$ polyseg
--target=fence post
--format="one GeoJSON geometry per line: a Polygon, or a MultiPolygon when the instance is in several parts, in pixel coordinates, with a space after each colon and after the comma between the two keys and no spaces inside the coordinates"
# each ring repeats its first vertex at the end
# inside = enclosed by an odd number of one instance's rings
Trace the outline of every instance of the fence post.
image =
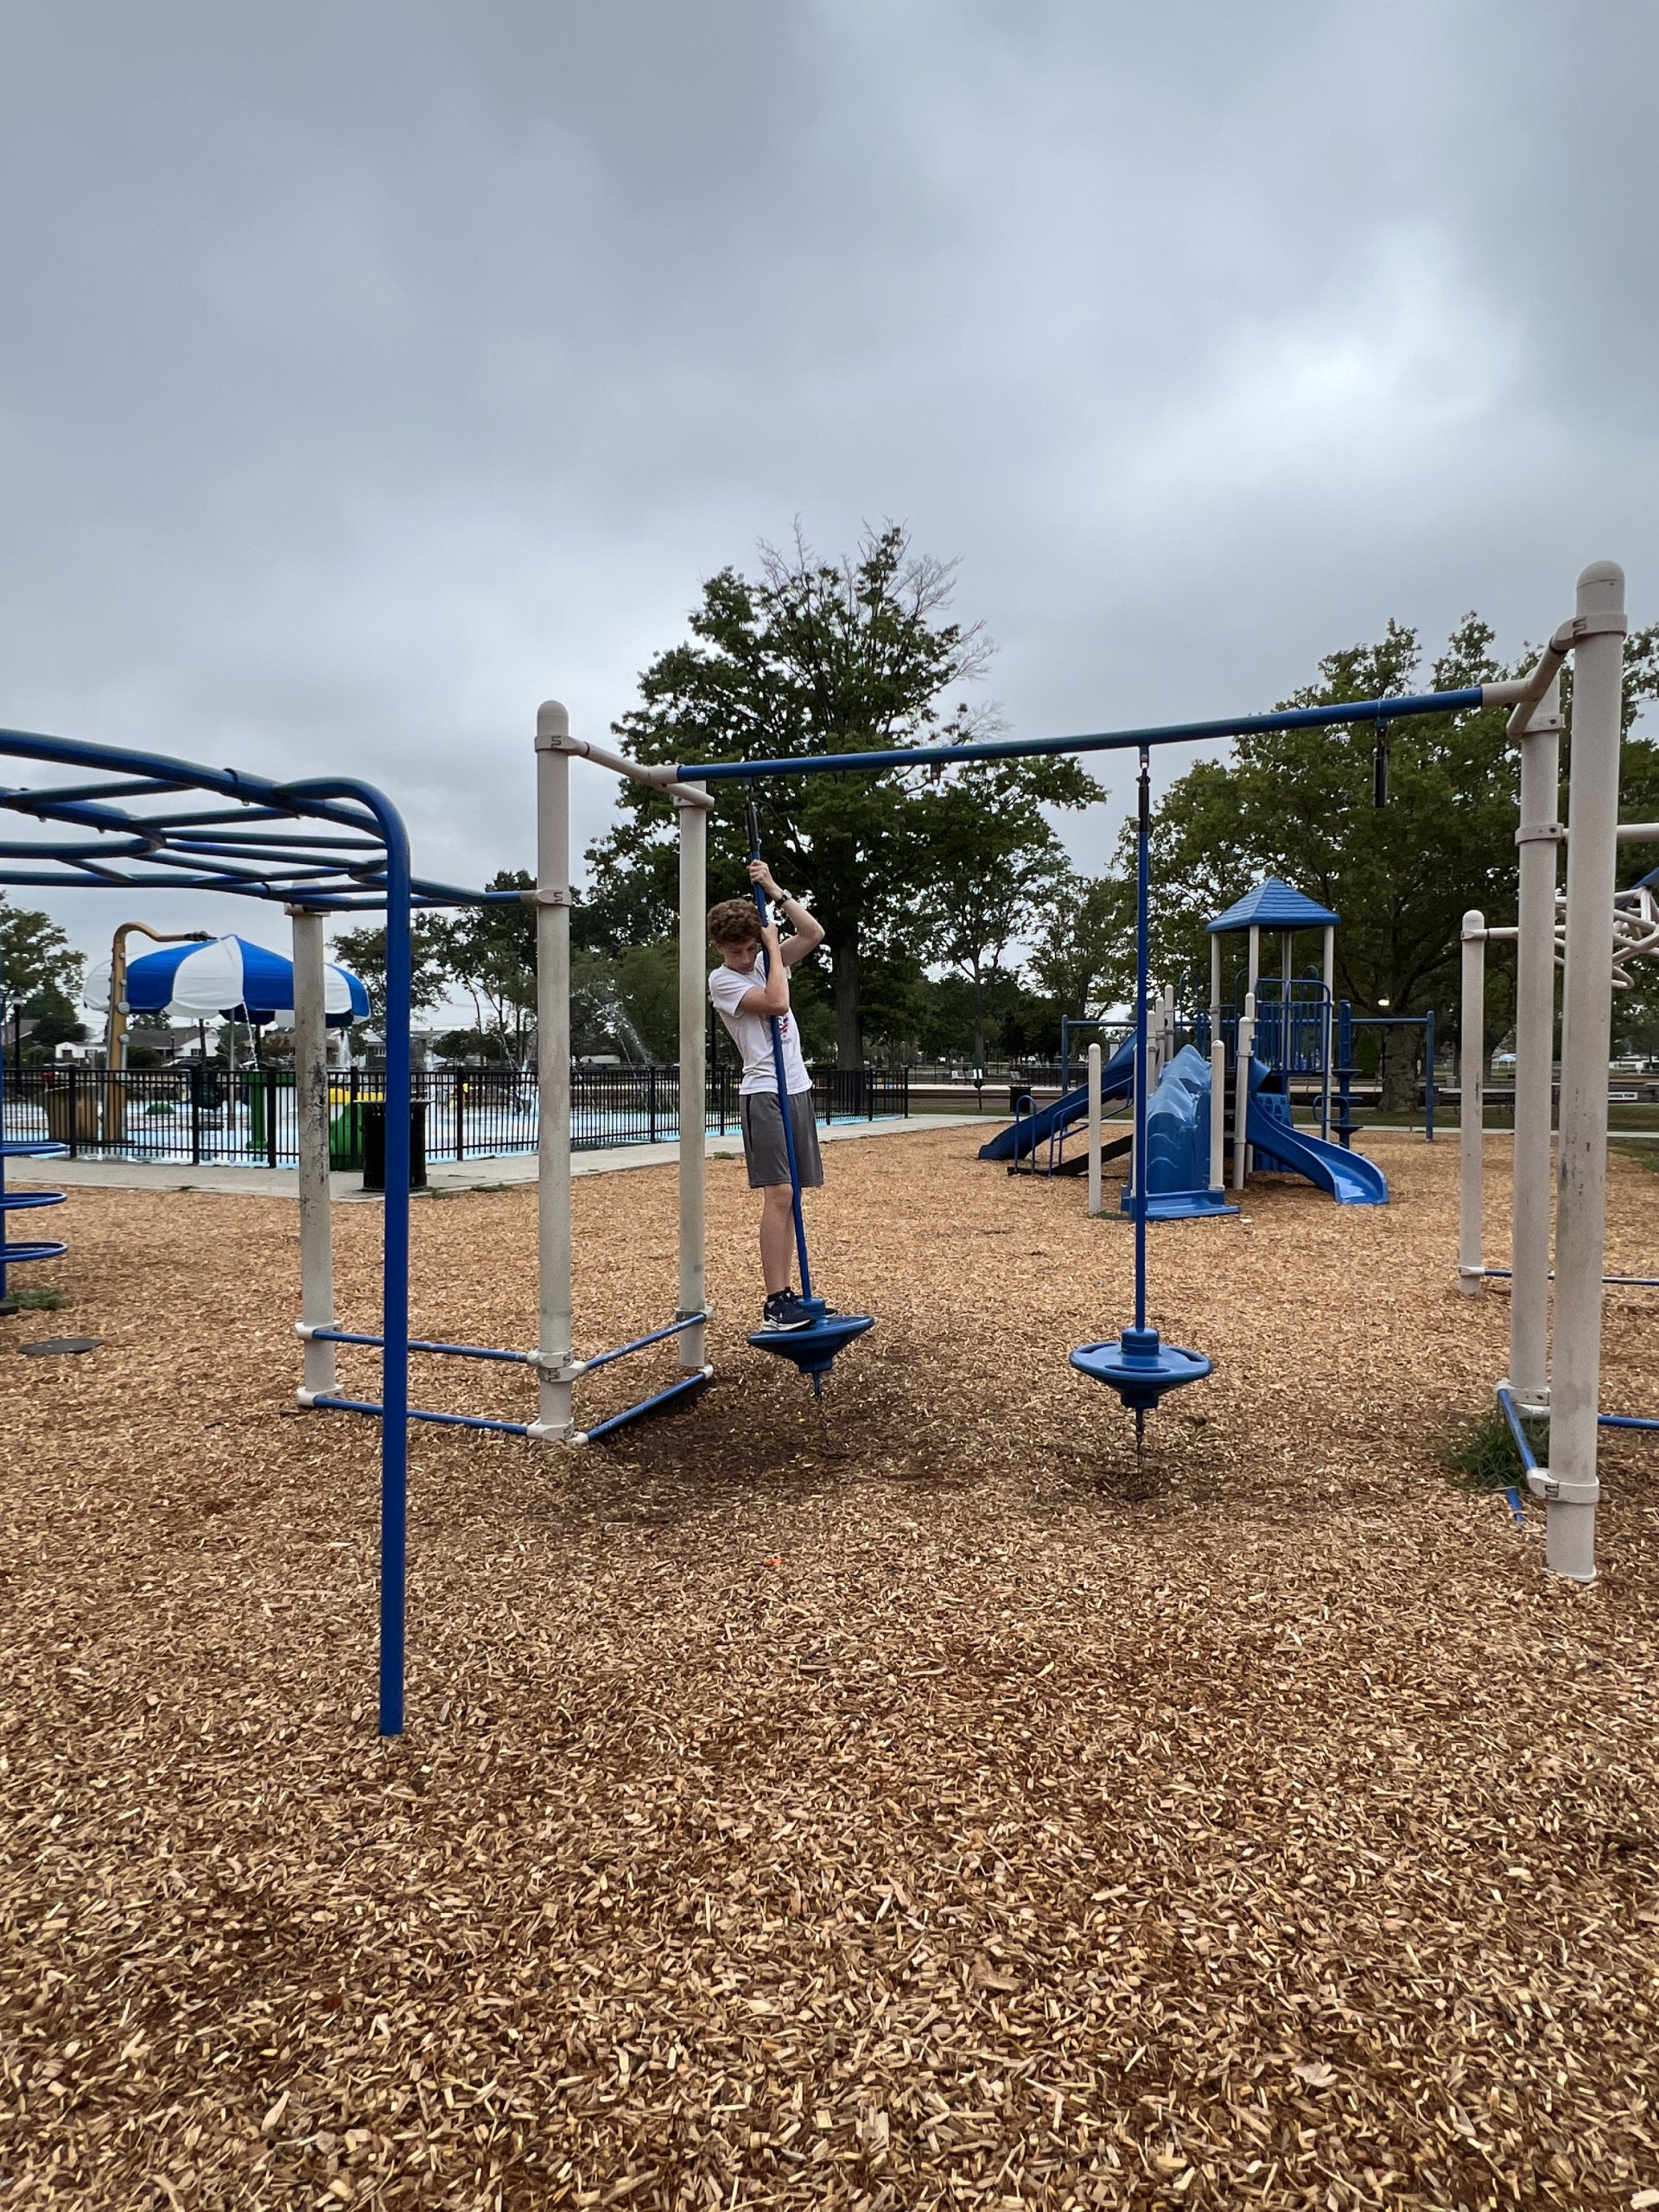
{"type": "Polygon", "coordinates": [[[280,1104],[280,1088],[276,1084],[274,1070],[267,1069],[263,1071],[265,1109],[267,1165],[274,1170],[277,1164],[277,1138],[276,1118],[280,1104]]]}
{"type": "Polygon", "coordinates": [[[78,1093],[78,1078],[81,1070],[73,1061],[68,1067],[70,1097],[68,1154],[71,1159],[79,1157],[79,1098],[78,1093]]]}
{"type": "Polygon", "coordinates": [[[648,1094],[649,1141],[653,1146],[658,1140],[658,1101],[657,1065],[653,1061],[648,1069],[648,1094]]]}
{"type": "Polygon", "coordinates": [[[467,1091],[467,1080],[464,1071],[457,1069],[451,1077],[454,1085],[455,1156],[458,1164],[465,1160],[465,1108],[467,1091]]]}
{"type": "Polygon", "coordinates": [[[1435,1072],[1436,1035],[1434,1011],[1431,1006],[1425,1014],[1425,1141],[1430,1143],[1435,1142],[1434,1119],[1436,1099],[1435,1072]]]}

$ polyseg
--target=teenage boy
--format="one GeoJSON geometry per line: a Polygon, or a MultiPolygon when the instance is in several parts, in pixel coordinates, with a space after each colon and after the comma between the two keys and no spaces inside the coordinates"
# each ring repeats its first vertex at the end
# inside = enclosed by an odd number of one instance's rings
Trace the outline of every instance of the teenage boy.
{"type": "Polygon", "coordinates": [[[774,1332],[806,1328],[813,1318],[791,1285],[793,1244],[792,1196],[771,1033],[772,1020],[779,1021],[798,1170],[802,1188],[820,1188],[823,1178],[809,1077],[790,1009],[788,969],[822,944],[825,931],[802,904],[779,887],[764,861],[753,860],[747,872],[791,925],[791,934],[781,942],[775,919],[763,923],[753,898],[730,899],[714,906],[708,917],[709,933],[721,960],[709,978],[709,998],[741,1057],[740,1118],[749,1185],[763,1192],[760,1246],[766,1296],[762,1327],[774,1332]]]}

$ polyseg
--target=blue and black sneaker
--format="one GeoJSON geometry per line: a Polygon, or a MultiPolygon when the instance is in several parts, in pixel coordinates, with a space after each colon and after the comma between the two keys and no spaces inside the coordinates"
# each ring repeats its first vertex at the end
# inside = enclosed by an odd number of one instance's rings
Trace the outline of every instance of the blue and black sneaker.
{"type": "Polygon", "coordinates": [[[791,1288],[766,1298],[763,1310],[762,1329],[766,1332],[794,1332],[809,1327],[814,1319],[811,1312],[791,1288]]]}

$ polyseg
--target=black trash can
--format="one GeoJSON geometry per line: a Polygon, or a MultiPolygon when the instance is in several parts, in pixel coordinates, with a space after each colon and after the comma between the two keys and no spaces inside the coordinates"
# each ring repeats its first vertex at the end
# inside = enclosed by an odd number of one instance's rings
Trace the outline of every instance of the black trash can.
{"type": "MultiPolygon", "coordinates": [[[[385,1106],[383,1101],[367,1101],[360,1106],[362,1138],[363,1190],[384,1192],[386,1186],[385,1165],[385,1106]]],[[[418,1099],[410,1101],[410,1189],[416,1190],[427,1187],[425,1140],[426,1102],[418,1099]]]]}

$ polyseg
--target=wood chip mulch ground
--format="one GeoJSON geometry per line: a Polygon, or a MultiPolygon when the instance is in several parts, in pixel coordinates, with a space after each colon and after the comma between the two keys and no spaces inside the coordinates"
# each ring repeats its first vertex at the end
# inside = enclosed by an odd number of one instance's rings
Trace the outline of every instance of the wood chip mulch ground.
{"type": "MultiPolygon", "coordinates": [[[[292,1413],[296,1224],[290,1205],[211,1196],[76,1192],[62,1222],[64,1310],[0,1323],[0,2207],[353,2207],[1636,2206],[1659,2205],[1658,1445],[1624,1437],[1606,1446],[1602,1581],[1584,1590],[1544,1578],[1540,1520],[1455,1487],[1439,1454],[1504,1369],[1506,1305],[1455,1295],[1455,1148],[1376,1141],[1395,1192],[1388,1211],[1338,1210],[1306,1184],[1256,1186],[1242,1218],[1154,1230],[1154,1319],[1217,1366],[1152,1422],[1144,1465],[1116,1404],[1067,1368],[1067,1351],[1124,1320],[1130,1240],[1122,1219],[1088,1220],[1080,1183],[1015,1180],[973,1160],[976,1131],[920,1132],[835,1147],[812,1217],[823,1288],[879,1319],[833,1376],[824,1432],[793,1372],[749,1351],[752,1202],[734,1162],[710,1170],[716,1382],[699,1402],[583,1454],[431,1429],[414,1435],[410,1734],[373,1738],[377,1431],[368,1421],[292,1413]],[[14,1344],[69,1331],[105,1339],[84,1357],[12,1358],[14,1344]]],[[[512,1189],[416,1207],[416,1324],[443,1338],[533,1344],[533,1194],[512,1189]]],[[[653,1170],[578,1183],[579,1332],[590,1350],[666,1317],[673,1297],[673,1177],[653,1170]]],[[[1659,1293],[1607,1296],[1607,1406],[1659,1411],[1659,1293]]],[[[1614,1161],[1609,1268],[1659,1274],[1659,1175],[1614,1161]]],[[[425,1403],[513,1413],[528,1401],[517,1372],[430,1362],[419,1373],[425,1403]]],[[[339,1216],[341,1318],[373,1326],[378,1216],[362,1206],[339,1216]]],[[[672,1368],[657,1353],[587,1386],[595,1414],[672,1368]]],[[[1491,1162],[1491,1256],[1503,1249],[1501,1144],[1491,1162]]],[[[373,1357],[353,1354],[343,1381],[373,1395],[373,1357]]]]}

